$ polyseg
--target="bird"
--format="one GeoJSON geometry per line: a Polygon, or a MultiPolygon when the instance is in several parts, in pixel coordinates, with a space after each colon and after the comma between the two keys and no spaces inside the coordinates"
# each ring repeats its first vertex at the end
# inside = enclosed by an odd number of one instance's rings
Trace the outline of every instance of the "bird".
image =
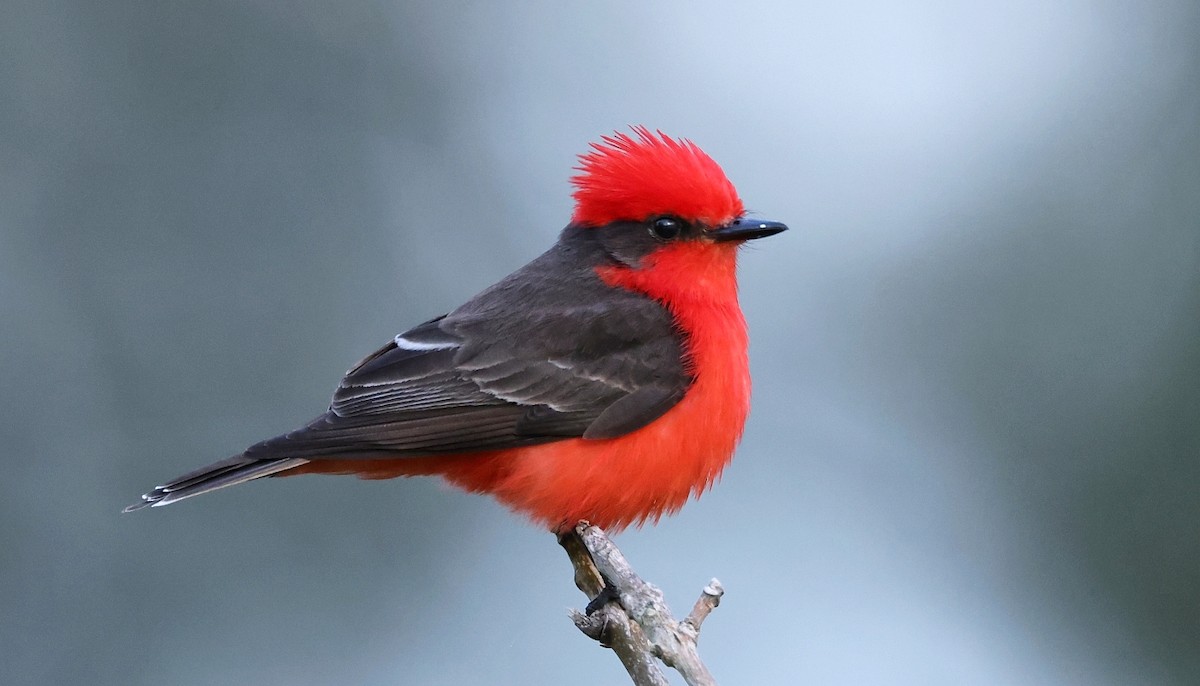
{"type": "Polygon", "coordinates": [[[367,479],[435,475],[466,491],[491,495],[506,507],[555,532],[565,532],[582,520],[612,531],[659,521],[710,488],[733,457],[751,407],[747,327],[738,299],[736,272],[739,245],[787,230],[783,223],[749,217],[737,192],[719,165],[693,142],[634,125],[589,144],[570,177],[575,205],[570,221],[549,250],[452,311],[400,333],[345,373],[326,411],[300,428],[255,444],[239,454],[175,478],[153,489],[124,511],[161,506],[260,478],[316,474],[353,475],[367,479]]]}

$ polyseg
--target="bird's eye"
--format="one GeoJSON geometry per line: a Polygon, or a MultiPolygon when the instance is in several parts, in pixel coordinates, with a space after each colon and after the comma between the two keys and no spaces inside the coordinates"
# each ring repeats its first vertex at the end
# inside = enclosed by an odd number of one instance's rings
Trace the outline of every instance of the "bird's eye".
{"type": "Polygon", "coordinates": [[[683,222],[675,217],[660,217],[652,221],[649,228],[652,235],[661,240],[670,240],[675,238],[680,234],[683,229],[683,222]]]}

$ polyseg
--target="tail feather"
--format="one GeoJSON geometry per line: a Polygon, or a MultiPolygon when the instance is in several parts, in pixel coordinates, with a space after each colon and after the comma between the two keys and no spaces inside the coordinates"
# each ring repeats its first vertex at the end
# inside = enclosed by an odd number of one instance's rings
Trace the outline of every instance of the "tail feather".
{"type": "Polygon", "coordinates": [[[275,474],[305,464],[307,460],[299,458],[283,458],[259,460],[249,459],[239,455],[207,466],[198,470],[185,474],[141,496],[142,500],[125,508],[122,512],[131,512],[147,507],[159,507],[201,494],[275,474]]]}

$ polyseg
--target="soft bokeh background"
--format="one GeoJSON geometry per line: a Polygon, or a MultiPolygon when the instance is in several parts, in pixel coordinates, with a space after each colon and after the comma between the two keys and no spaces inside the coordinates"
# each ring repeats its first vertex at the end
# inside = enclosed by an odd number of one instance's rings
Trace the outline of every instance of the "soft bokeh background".
{"type": "Polygon", "coordinates": [[[723,164],[750,207],[795,229],[744,252],[742,297],[752,331],[756,405],[739,455],[716,490],[668,522],[618,539],[636,565],[682,612],[711,574],[728,585],[727,601],[704,628],[703,655],[724,684],[1200,684],[1200,7],[1194,2],[835,3],[408,4],[325,2],[93,2],[6,0],[0,29],[0,446],[0,684],[618,684],[625,679],[617,661],[572,629],[565,610],[582,602],[555,541],[486,499],[458,494],[430,480],[377,483],[317,477],[252,484],[166,509],[121,516],[118,510],[153,484],[291,427],[320,411],[343,370],[402,328],[447,310],[549,246],[570,213],[568,173],[588,140],[635,122],[694,139],[723,164]]]}

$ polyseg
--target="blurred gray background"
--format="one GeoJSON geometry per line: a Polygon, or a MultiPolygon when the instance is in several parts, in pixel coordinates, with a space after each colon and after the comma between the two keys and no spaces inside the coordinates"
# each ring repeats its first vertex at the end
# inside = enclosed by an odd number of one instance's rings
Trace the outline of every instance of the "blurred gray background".
{"type": "Polygon", "coordinates": [[[1200,7],[1194,2],[822,3],[408,4],[324,2],[93,2],[5,0],[0,31],[0,432],[0,684],[613,684],[625,681],[618,662],[572,628],[565,609],[583,602],[555,540],[492,503],[425,479],[376,483],[316,477],[255,483],[164,509],[122,516],[118,510],[154,484],[285,430],[321,411],[343,370],[403,328],[446,311],[548,247],[570,215],[568,174],[589,140],[637,122],[695,140],[723,165],[751,209],[794,228],[743,253],[741,281],[756,380],[754,409],[740,453],[715,491],[662,524],[618,538],[635,565],[683,612],[713,574],[729,587],[726,601],[705,626],[701,650],[726,684],[1200,684],[1200,7]]]}

